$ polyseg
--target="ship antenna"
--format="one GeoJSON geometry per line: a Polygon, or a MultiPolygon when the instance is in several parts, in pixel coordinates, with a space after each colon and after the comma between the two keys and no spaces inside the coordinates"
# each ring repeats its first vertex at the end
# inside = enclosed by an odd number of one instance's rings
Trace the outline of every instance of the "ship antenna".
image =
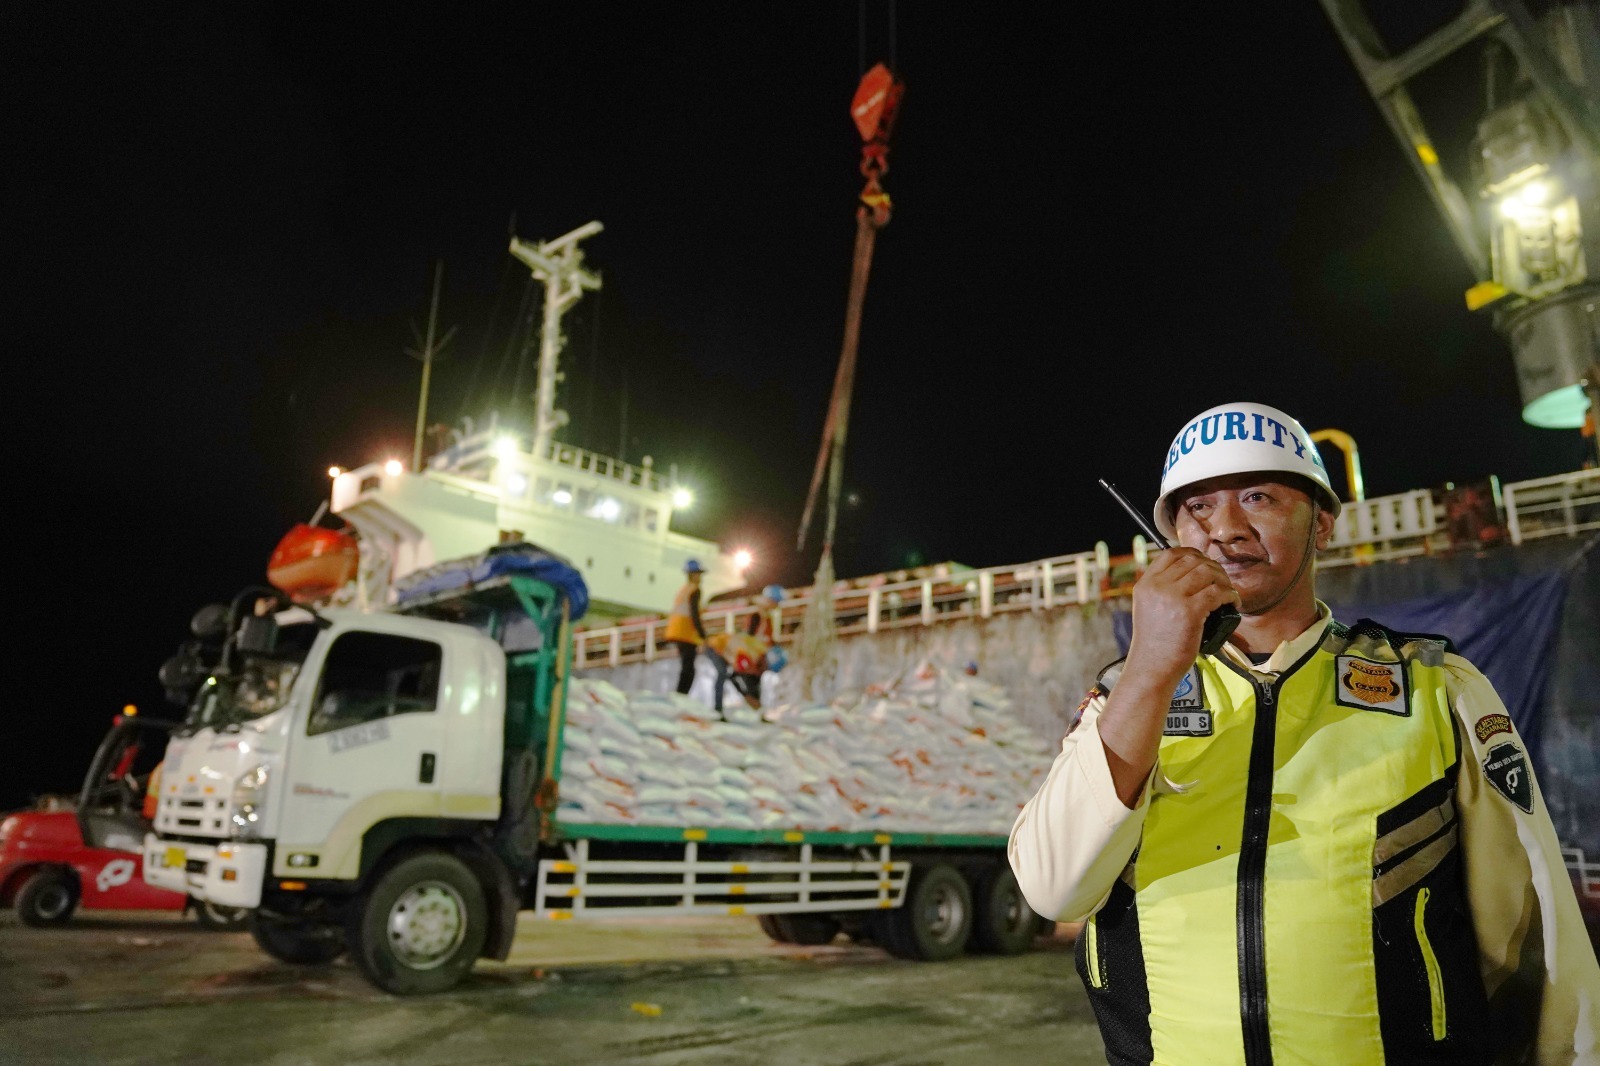
{"type": "Polygon", "coordinates": [[[421,350],[406,349],[406,353],[420,360],[423,364],[411,470],[420,473],[422,461],[422,449],[433,361],[449,342],[455,333],[454,325],[435,343],[437,320],[443,265],[440,259],[436,264],[426,336],[421,345],[421,350]]]}
{"type": "Polygon", "coordinates": [[[580,242],[603,231],[601,222],[592,221],[558,238],[536,244],[528,244],[513,236],[510,242],[510,253],[530,268],[533,276],[544,284],[545,294],[535,406],[533,455],[540,460],[548,457],[554,432],[567,421],[566,413],[555,409],[555,390],[560,377],[557,372],[559,354],[564,344],[560,326],[561,319],[581,297],[584,290],[596,291],[602,286],[599,274],[584,267],[580,242]]]}

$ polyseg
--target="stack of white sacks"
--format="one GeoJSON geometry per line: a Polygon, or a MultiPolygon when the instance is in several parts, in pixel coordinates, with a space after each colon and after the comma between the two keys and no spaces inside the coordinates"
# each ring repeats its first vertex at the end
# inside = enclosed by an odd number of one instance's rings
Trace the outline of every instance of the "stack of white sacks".
{"type": "Polygon", "coordinates": [[[558,816],[565,822],[759,829],[1005,834],[1047,771],[1055,751],[1014,717],[1002,687],[924,664],[894,683],[818,705],[780,706],[759,713],[730,697],[723,722],[704,704],[678,694],[626,693],[602,680],[574,680],[570,686],[558,816]]]}

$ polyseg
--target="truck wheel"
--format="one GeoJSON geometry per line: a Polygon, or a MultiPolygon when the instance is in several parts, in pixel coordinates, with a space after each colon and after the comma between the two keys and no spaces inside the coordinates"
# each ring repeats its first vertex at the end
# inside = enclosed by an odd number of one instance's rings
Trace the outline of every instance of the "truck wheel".
{"type": "Polygon", "coordinates": [[[191,900],[197,921],[204,928],[211,931],[226,932],[244,931],[249,925],[251,912],[247,909],[222,906],[199,900],[191,900]]]}
{"type": "Polygon", "coordinates": [[[482,887],[467,865],[448,853],[428,852],[403,859],[380,875],[353,910],[350,942],[354,961],[371,983],[392,994],[405,995],[438,992],[452,987],[469,971],[482,950],[487,933],[488,911],[482,887]]]}
{"type": "Polygon", "coordinates": [[[782,935],[782,942],[805,946],[819,946],[831,943],[840,932],[840,923],[830,915],[797,913],[773,915],[774,924],[782,935]]]}
{"type": "Polygon", "coordinates": [[[942,961],[961,955],[972,932],[973,922],[972,895],[966,881],[955,868],[943,864],[913,869],[904,906],[883,912],[877,929],[882,947],[896,957],[926,961],[942,961]]]}
{"type": "Polygon", "coordinates": [[[779,943],[791,943],[785,932],[778,924],[777,915],[769,914],[757,915],[758,923],[762,931],[773,941],[779,943]]]}
{"type": "Polygon", "coordinates": [[[75,878],[68,871],[58,868],[46,867],[32,874],[22,885],[15,898],[15,907],[22,922],[30,927],[45,927],[65,924],[71,917],[79,901],[79,888],[75,878]]]}
{"type": "Polygon", "coordinates": [[[984,871],[975,884],[975,919],[973,935],[976,948],[984,952],[1002,955],[1017,955],[1029,950],[1038,933],[1040,919],[1024,899],[1013,872],[1007,863],[999,863],[984,871]]]}
{"type": "Polygon", "coordinates": [[[315,965],[329,963],[344,951],[344,944],[335,927],[304,924],[273,919],[265,916],[259,911],[250,911],[246,919],[251,933],[259,947],[267,954],[280,961],[298,965],[315,965]]]}

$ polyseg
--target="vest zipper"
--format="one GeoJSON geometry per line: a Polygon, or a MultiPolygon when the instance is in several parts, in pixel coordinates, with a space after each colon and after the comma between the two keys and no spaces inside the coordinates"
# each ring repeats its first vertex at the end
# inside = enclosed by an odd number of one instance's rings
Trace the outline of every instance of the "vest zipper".
{"type": "Polygon", "coordinates": [[[1425,965],[1430,995],[1432,1033],[1434,1041],[1443,1041],[1447,1035],[1447,1018],[1441,970],[1427,934],[1425,924],[1425,909],[1430,893],[1429,887],[1422,887],[1417,895],[1414,913],[1414,929],[1425,965]]]}
{"type": "Polygon", "coordinates": [[[1320,638],[1300,659],[1279,674],[1271,683],[1263,684],[1251,673],[1222,655],[1213,658],[1244,678],[1256,693],[1256,711],[1253,724],[1245,798],[1244,822],[1237,873],[1237,940],[1243,1046],[1246,1066],[1271,1066],[1273,1060],[1269,1026],[1264,917],[1265,872],[1272,805],[1277,694],[1285,682],[1316,655],[1322,646],[1320,638]]]}
{"type": "Polygon", "coordinates": [[[1101,969],[1098,943],[1096,915],[1091,915],[1085,925],[1085,959],[1091,987],[1098,989],[1104,988],[1104,976],[1101,969]]]}
{"type": "Polygon", "coordinates": [[[1272,1051],[1268,1024],[1264,922],[1264,882],[1268,834],[1270,823],[1274,763],[1277,683],[1262,685],[1253,678],[1249,679],[1258,696],[1248,768],[1243,831],[1238,869],[1237,898],[1237,927],[1242,1031],[1246,1066],[1271,1066],[1272,1051]]]}

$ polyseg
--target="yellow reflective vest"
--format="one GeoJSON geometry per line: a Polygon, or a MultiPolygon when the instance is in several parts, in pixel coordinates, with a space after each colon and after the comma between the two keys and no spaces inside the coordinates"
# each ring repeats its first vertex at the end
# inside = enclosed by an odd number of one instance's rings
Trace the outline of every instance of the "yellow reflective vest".
{"type": "MultiPolygon", "coordinates": [[[[1149,807],[1138,849],[1079,939],[1078,962],[1113,1063],[1268,1064],[1491,1063],[1495,1043],[1464,884],[1455,796],[1462,749],[1447,696],[1443,640],[1399,636],[1365,621],[1350,629],[1333,621],[1321,641],[1270,682],[1221,657],[1202,657],[1174,694],[1159,752],[1160,773],[1174,788],[1149,807]]],[[[1493,771],[1509,781],[1508,798],[1531,786],[1522,748],[1508,745],[1506,766],[1493,771]]],[[[1114,684],[1114,668],[1101,678],[1105,690],[1114,684]]]]}
{"type": "Polygon", "coordinates": [[[672,608],[668,615],[663,639],[670,642],[679,642],[698,645],[703,641],[696,628],[690,602],[692,597],[699,591],[686,583],[676,594],[672,608]]]}

